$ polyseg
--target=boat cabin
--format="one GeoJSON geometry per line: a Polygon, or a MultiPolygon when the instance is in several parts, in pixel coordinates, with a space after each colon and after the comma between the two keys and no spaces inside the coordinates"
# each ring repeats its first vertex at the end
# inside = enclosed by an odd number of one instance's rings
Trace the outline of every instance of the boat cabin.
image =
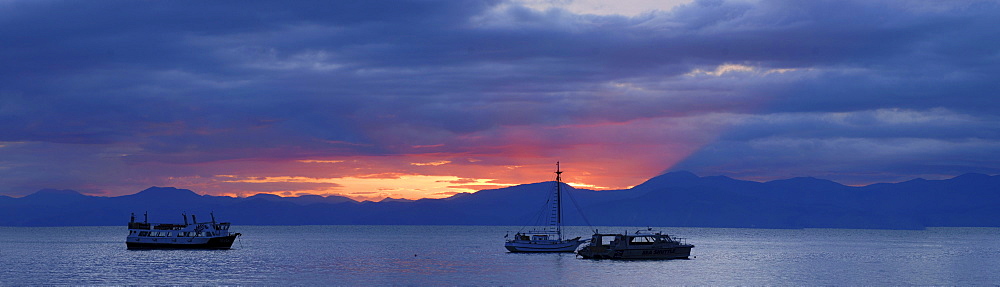
{"type": "Polygon", "coordinates": [[[623,249],[631,247],[634,248],[638,247],[665,244],[683,244],[683,238],[673,239],[668,234],[656,233],[617,234],[594,234],[591,241],[595,245],[601,245],[613,248],[623,249]]]}
{"type": "Polygon", "coordinates": [[[228,236],[231,223],[227,222],[205,222],[201,223],[195,222],[188,225],[185,214],[185,224],[158,223],[138,222],[129,222],[129,235],[141,237],[203,237],[228,236]]]}
{"type": "Polygon", "coordinates": [[[549,235],[532,235],[530,240],[549,240],[549,235]]]}
{"type": "Polygon", "coordinates": [[[523,233],[516,233],[512,240],[517,241],[556,241],[560,240],[560,236],[553,231],[543,230],[533,230],[523,233]]]}
{"type": "Polygon", "coordinates": [[[597,233],[592,236],[591,243],[577,251],[577,254],[587,259],[671,259],[688,258],[694,245],[688,244],[681,238],[674,238],[660,232],[653,232],[650,228],[649,231],[638,231],[632,234],[627,233],[621,234],[605,234],[597,233]]]}

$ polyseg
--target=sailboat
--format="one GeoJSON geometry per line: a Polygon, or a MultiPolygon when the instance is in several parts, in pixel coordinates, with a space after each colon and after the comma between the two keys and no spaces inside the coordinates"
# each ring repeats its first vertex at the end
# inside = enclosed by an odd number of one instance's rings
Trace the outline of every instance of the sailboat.
{"type": "Polygon", "coordinates": [[[578,237],[571,239],[563,239],[562,234],[562,210],[561,206],[562,200],[562,188],[561,176],[562,172],[557,161],[556,180],[556,187],[553,196],[549,201],[552,206],[545,206],[552,209],[553,213],[550,214],[547,227],[540,229],[516,233],[512,238],[508,238],[505,243],[505,248],[511,252],[573,252],[582,244],[588,242],[578,237]]]}

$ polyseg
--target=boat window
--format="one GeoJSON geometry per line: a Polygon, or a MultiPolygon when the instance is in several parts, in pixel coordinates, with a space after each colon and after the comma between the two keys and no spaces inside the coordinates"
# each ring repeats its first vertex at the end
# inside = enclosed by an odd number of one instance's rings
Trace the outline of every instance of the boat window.
{"type": "Polygon", "coordinates": [[[604,236],[602,237],[601,238],[601,245],[610,245],[611,243],[611,242],[615,241],[616,238],[613,236],[604,236]]]}
{"type": "Polygon", "coordinates": [[[652,244],[655,242],[655,238],[647,236],[638,236],[636,237],[632,237],[630,241],[631,246],[632,245],[647,245],[652,244]]]}
{"type": "Polygon", "coordinates": [[[149,236],[149,233],[151,232],[145,231],[141,231],[143,232],[139,232],[139,236],[149,236]]]}

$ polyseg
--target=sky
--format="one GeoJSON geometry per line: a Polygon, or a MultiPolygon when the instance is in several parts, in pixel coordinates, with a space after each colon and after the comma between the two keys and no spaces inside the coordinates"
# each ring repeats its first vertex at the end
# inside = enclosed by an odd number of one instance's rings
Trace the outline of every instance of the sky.
{"type": "Polygon", "coordinates": [[[628,188],[664,172],[684,170],[703,175],[762,181],[808,176],[852,185],[949,178],[966,173],[1000,174],[1000,1],[819,1],[621,1],[526,0],[518,1],[136,1],[0,0],[0,195],[20,197],[45,188],[70,189],[94,196],[124,196],[152,186],[171,186],[213,195],[244,196],[263,193],[291,196],[309,194],[346,196],[358,200],[440,198],[463,192],[554,180],[555,162],[561,162],[564,181],[580,188],[607,190],[628,188]]]}

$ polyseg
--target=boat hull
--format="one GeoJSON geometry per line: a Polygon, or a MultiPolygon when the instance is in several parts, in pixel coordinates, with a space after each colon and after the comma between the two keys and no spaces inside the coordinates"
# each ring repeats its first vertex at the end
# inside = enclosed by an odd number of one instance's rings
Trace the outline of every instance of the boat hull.
{"type": "Polygon", "coordinates": [[[615,249],[607,248],[607,246],[585,246],[576,253],[585,259],[623,259],[627,260],[636,259],[688,259],[690,255],[693,245],[677,245],[677,246],[657,248],[615,249]]]}
{"type": "Polygon", "coordinates": [[[133,250],[146,249],[230,249],[236,238],[240,234],[232,234],[232,235],[220,237],[202,238],[137,238],[131,237],[126,241],[127,249],[133,250]]]}
{"type": "Polygon", "coordinates": [[[586,242],[575,238],[575,240],[551,241],[548,240],[544,241],[537,241],[523,240],[509,241],[505,243],[505,247],[508,251],[516,253],[543,253],[547,252],[556,253],[561,252],[572,253],[582,244],[586,242]]]}

